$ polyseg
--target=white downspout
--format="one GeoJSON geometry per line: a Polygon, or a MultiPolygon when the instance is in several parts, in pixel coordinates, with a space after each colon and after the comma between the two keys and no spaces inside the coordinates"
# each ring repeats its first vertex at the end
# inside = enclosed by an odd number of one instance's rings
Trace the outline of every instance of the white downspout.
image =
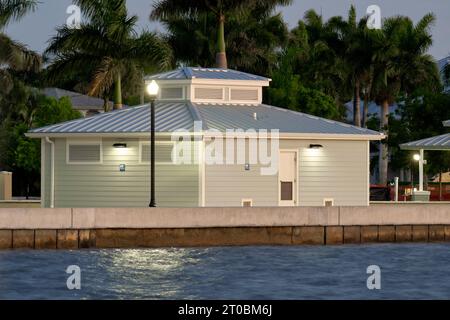
{"type": "Polygon", "coordinates": [[[53,208],[54,208],[54,201],[55,189],[54,182],[55,178],[54,169],[54,162],[55,164],[54,157],[54,146],[55,146],[54,142],[49,139],[49,137],[45,137],[46,143],[47,141],[50,145],[51,143],[51,179],[50,203],[50,207],[53,208]]]}

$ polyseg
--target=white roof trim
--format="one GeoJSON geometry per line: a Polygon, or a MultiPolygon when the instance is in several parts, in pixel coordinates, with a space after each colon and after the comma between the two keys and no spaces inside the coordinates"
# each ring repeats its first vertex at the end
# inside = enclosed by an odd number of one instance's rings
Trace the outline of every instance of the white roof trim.
{"type": "MultiPolygon", "coordinates": [[[[319,134],[297,133],[279,133],[279,139],[290,139],[313,140],[338,140],[377,141],[385,139],[385,135],[370,135],[348,134],[319,134]]],[[[25,136],[32,138],[43,138],[47,137],[52,138],[102,138],[148,138],[151,133],[26,133],[25,136]]],[[[218,134],[205,132],[176,132],[177,135],[203,136],[204,138],[209,139],[216,136],[218,134]]],[[[248,137],[248,133],[242,133],[227,134],[228,136],[237,138],[242,137],[248,137]]],[[[155,133],[157,137],[169,137],[174,133],[170,132],[155,133]]],[[[268,136],[270,139],[270,131],[268,131],[268,136]]],[[[224,137],[225,133],[223,133],[224,137]]]]}

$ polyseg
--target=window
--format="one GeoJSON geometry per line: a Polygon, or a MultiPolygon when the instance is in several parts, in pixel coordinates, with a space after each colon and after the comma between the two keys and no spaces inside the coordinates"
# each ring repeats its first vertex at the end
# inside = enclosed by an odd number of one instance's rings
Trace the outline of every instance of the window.
{"type": "Polygon", "coordinates": [[[240,101],[258,101],[258,90],[256,89],[231,89],[231,100],[240,101]]]}
{"type": "Polygon", "coordinates": [[[169,100],[173,99],[174,100],[178,100],[183,99],[183,88],[181,87],[175,87],[171,88],[161,88],[161,92],[160,97],[162,100],[169,100]]]}
{"type": "Polygon", "coordinates": [[[292,201],[293,199],[293,182],[283,182],[282,180],[281,185],[281,200],[284,201],[292,201]]]}
{"type": "Polygon", "coordinates": [[[242,207],[251,207],[253,206],[253,202],[252,199],[242,199],[242,207]]]}
{"type": "Polygon", "coordinates": [[[334,206],[334,199],[325,198],[323,202],[324,202],[324,206],[326,207],[330,207],[334,206]]]}
{"type": "Polygon", "coordinates": [[[98,164],[102,163],[102,146],[101,142],[97,141],[82,141],[67,141],[66,159],[68,164],[98,164]]]}
{"type": "Polygon", "coordinates": [[[222,100],[224,99],[224,95],[223,88],[195,88],[194,95],[195,95],[195,99],[206,100],[222,100]]]}
{"type": "MultiPolygon", "coordinates": [[[[164,142],[162,141],[157,141],[155,145],[155,163],[164,164],[173,164],[172,157],[172,151],[175,144],[171,141],[164,142]]],[[[139,155],[140,163],[150,163],[150,142],[140,142],[140,153],[139,155]]]]}

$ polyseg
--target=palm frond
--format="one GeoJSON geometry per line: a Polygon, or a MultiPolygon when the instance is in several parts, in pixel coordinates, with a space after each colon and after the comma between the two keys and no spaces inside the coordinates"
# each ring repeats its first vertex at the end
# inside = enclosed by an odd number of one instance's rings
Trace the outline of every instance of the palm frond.
{"type": "Polygon", "coordinates": [[[15,70],[22,71],[22,70],[37,71],[41,68],[42,61],[40,56],[35,52],[30,50],[24,45],[11,39],[4,34],[0,33],[0,64],[5,64],[11,68],[15,70]]]}
{"type": "Polygon", "coordinates": [[[91,83],[89,89],[89,95],[94,96],[103,96],[104,93],[109,90],[114,82],[117,75],[123,73],[120,64],[116,63],[113,59],[109,57],[105,57],[99,64],[95,72],[91,83]]]}
{"type": "Polygon", "coordinates": [[[0,3],[0,30],[7,26],[10,22],[14,20],[18,20],[30,11],[34,11],[37,5],[37,0],[2,0],[0,3]]]}

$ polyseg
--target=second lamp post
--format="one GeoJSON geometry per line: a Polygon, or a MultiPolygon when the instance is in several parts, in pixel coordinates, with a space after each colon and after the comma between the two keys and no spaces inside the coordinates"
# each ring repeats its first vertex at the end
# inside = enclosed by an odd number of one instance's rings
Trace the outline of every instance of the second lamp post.
{"type": "Polygon", "coordinates": [[[150,98],[150,125],[151,127],[150,148],[150,200],[149,207],[156,207],[155,190],[155,101],[157,97],[159,90],[159,86],[153,79],[150,84],[146,87],[150,98]]]}

